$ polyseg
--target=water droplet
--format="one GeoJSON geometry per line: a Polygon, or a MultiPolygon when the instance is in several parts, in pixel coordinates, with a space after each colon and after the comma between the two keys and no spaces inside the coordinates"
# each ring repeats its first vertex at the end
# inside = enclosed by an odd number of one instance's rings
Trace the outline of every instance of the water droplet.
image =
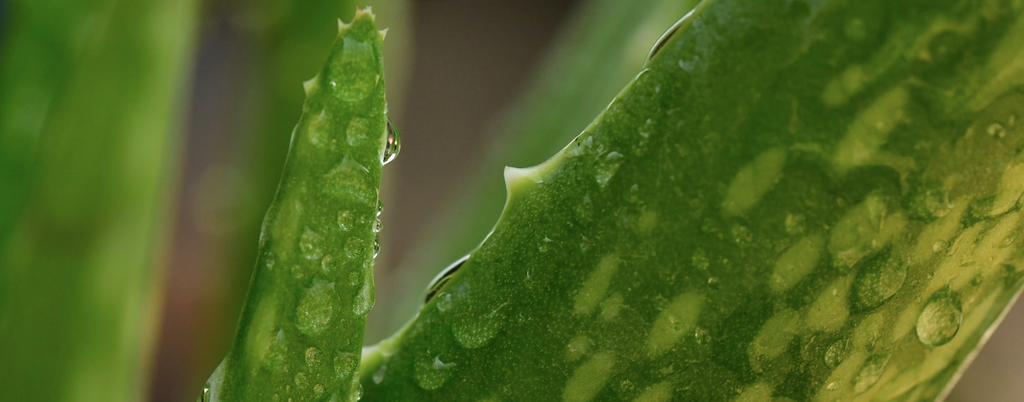
{"type": "Polygon", "coordinates": [[[876,355],[869,357],[853,379],[853,384],[855,392],[859,394],[864,392],[871,388],[881,377],[885,370],[890,357],[887,353],[883,355],[876,355]]]}
{"type": "Polygon", "coordinates": [[[306,258],[312,260],[316,260],[321,258],[323,253],[322,249],[319,247],[323,237],[306,227],[300,239],[300,249],[305,257],[306,258]]]}
{"type": "Polygon", "coordinates": [[[986,130],[989,136],[1000,138],[1004,138],[1006,134],[1006,129],[999,123],[991,123],[986,130]]]}
{"type": "Polygon", "coordinates": [[[375,384],[380,384],[383,380],[387,370],[387,365],[383,365],[373,374],[372,379],[375,384]]]}
{"type": "Polygon", "coordinates": [[[363,285],[353,301],[353,313],[357,315],[366,315],[375,303],[375,290],[372,275],[366,275],[364,278],[363,285]]]}
{"type": "Polygon", "coordinates": [[[365,244],[363,240],[357,237],[352,236],[348,238],[344,247],[347,257],[352,260],[362,260],[364,255],[365,249],[365,244]]]}
{"type": "Polygon", "coordinates": [[[908,269],[899,259],[891,256],[891,248],[856,264],[858,271],[852,289],[852,307],[857,311],[868,311],[880,306],[896,294],[902,287],[907,275],[908,269]]]}
{"type": "Polygon", "coordinates": [[[199,402],[209,402],[210,400],[210,388],[205,386],[202,390],[200,395],[197,400],[199,402]]]}
{"type": "Polygon", "coordinates": [[[276,262],[276,258],[273,252],[267,252],[264,258],[264,263],[266,267],[268,270],[272,270],[276,262]]]}
{"type": "Polygon", "coordinates": [[[713,290],[718,290],[720,287],[720,280],[716,277],[709,277],[707,281],[708,286],[713,290]]]}
{"type": "Polygon", "coordinates": [[[294,382],[299,389],[304,388],[308,385],[306,375],[304,372],[300,372],[296,374],[294,378],[294,382]]]}
{"type": "Polygon", "coordinates": [[[495,337],[500,328],[503,317],[497,310],[483,316],[471,315],[464,316],[461,320],[455,322],[452,326],[452,332],[457,342],[462,346],[468,349],[475,349],[486,345],[495,337]]]}
{"type": "Polygon", "coordinates": [[[923,345],[934,347],[944,345],[953,339],[959,330],[962,318],[961,303],[957,293],[947,290],[937,292],[932,296],[918,317],[916,331],[919,340],[923,345]]]}
{"type": "Polygon", "coordinates": [[[379,233],[375,234],[375,235],[373,247],[373,258],[377,258],[380,252],[381,248],[381,242],[380,235],[379,233]]]}
{"type": "Polygon", "coordinates": [[[451,306],[452,300],[451,302],[452,295],[448,293],[441,293],[438,297],[437,306],[438,310],[442,313],[446,312],[451,306]]]}
{"type": "Polygon", "coordinates": [[[439,389],[453,374],[456,364],[453,362],[444,362],[439,355],[431,357],[427,356],[416,360],[414,364],[414,376],[417,383],[420,387],[426,390],[432,390],[439,389]]]}
{"type": "Polygon", "coordinates": [[[390,118],[387,119],[387,136],[382,162],[385,165],[394,160],[398,155],[400,151],[401,140],[398,132],[390,118]]]}
{"type": "Polygon", "coordinates": [[[382,215],[384,206],[383,207],[383,202],[380,200],[378,200],[377,211],[376,216],[378,216],[378,217],[382,215]]]}
{"type": "Polygon", "coordinates": [[[850,343],[849,338],[843,338],[830,345],[826,351],[824,358],[825,364],[830,368],[835,368],[840,364],[845,357],[848,351],[850,343]]]}
{"type": "Polygon", "coordinates": [[[382,228],[382,220],[378,217],[375,221],[375,222],[373,229],[373,233],[377,233],[381,232],[382,228]]]}
{"type": "Polygon", "coordinates": [[[608,153],[605,157],[600,159],[597,167],[598,171],[595,177],[596,181],[602,188],[606,187],[611,178],[613,177],[623,161],[624,156],[617,152],[613,151],[608,153]]]}
{"type": "Polygon", "coordinates": [[[353,229],[355,223],[353,215],[350,211],[346,210],[347,211],[339,211],[337,221],[339,227],[343,232],[347,232],[353,229]]]}
{"type": "Polygon", "coordinates": [[[355,390],[352,395],[350,401],[352,402],[356,402],[360,400],[363,395],[363,388],[362,384],[356,384],[355,390]]]}
{"type": "Polygon", "coordinates": [[[336,263],[332,255],[325,255],[321,261],[321,267],[323,271],[328,272],[333,271],[336,267],[336,263]]]}
{"type": "Polygon", "coordinates": [[[374,80],[367,77],[373,65],[374,54],[372,45],[367,42],[360,41],[350,36],[342,36],[343,43],[342,54],[340,59],[344,66],[337,70],[342,74],[351,74],[348,72],[356,72],[364,74],[352,74],[356,79],[345,78],[345,85],[337,85],[334,95],[347,102],[356,102],[362,100],[369,94],[376,84],[374,80]]]}
{"type": "Polygon", "coordinates": [[[333,284],[319,279],[315,279],[312,287],[308,289],[301,295],[296,311],[296,325],[300,332],[308,336],[317,335],[326,329],[332,321],[334,312],[334,305],[337,304],[337,295],[333,284]]]}
{"type": "Polygon", "coordinates": [[[365,205],[371,205],[376,192],[371,180],[368,168],[348,156],[346,156],[322,177],[323,184],[326,194],[348,200],[352,200],[365,205]]]}
{"type": "Polygon", "coordinates": [[[324,385],[323,385],[319,383],[314,386],[314,391],[317,396],[323,396],[326,390],[325,389],[324,385]]]}
{"type": "Polygon", "coordinates": [[[428,287],[424,303],[428,302],[440,291],[455,272],[467,261],[470,256],[467,254],[444,269],[433,279],[428,287]]]}
{"type": "Polygon", "coordinates": [[[655,128],[655,124],[651,119],[647,119],[643,127],[639,131],[639,135],[644,138],[649,138],[651,134],[655,128]]]}
{"type": "Polygon", "coordinates": [[[344,352],[338,352],[334,358],[334,368],[338,379],[343,379],[349,376],[351,376],[356,369],[359,359],[354,353],[344,352]]]}
{"type": "Polygon", "coordinates": [[[830,391],[838,391],[840,387],[839,386],[838,382],[832,382],[827,385],[826,389],[830,391]]]}
{"type": "Polygon", "coordinates": [[[316,367],[322,365],[322,354],[318,348],[314,347],[309,347],[305,353],[305,359],[308,366],[312,367],[316,367]]]}

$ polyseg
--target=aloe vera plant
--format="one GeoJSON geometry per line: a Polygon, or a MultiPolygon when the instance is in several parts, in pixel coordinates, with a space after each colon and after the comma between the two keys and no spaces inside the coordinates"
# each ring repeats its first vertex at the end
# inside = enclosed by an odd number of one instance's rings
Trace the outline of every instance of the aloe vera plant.
{"type": "Polygon", "coordinates": [[[370,250],[380,166],[387,144],[380,44],[372,18],[363,12],[341,33],[326,67],[312,83],[278,195],[267,217],[257,265],[235,343],[201,397],[208,400],[393,400],[737,400],[941,400],[1024,285],[1021,256],[1024,141],[1017,120],[1021,102],[1020,42],[1024,40],[1021,5],[1012,1],[895,2],[706,0],[658,41],[643,69],[583,133],[549,160],[533,168],[505,170],[507,197],[502,216],[484,242],[431,286],[420,312],[396,335],[359,355],[365,313],[372,303],[372,254],[370,250]]]}

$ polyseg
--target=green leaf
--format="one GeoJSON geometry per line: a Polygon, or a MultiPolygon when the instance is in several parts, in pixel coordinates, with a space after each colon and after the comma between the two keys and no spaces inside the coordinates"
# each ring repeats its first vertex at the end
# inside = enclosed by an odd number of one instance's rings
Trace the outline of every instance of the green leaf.
{"type": "Polygon", "coordinates": [[[145,391],[150,343],[146,338],[153,333],[154,289],[159,289],[159,275],[153,274],[164,230],[167,175],[174,162],[182,84],[187,78],[197,10],[194,1],[163,1],[129,2],[96,0],[88,1],[6,1],[4,43],[0,67],[0,191],[0,385],[5,401],[137,401],[145,391]]]}
{"type": "MultiPolygon", "coordinates": [[[[289,134],[300,114],[305,95],[299,83],[318,72],[329,50],[327,45],[337,36],[336,19],[351,21],[357,6],[372,6],[376,21],[389,29],[384,57],[389,61],[385,67],[389,97],[394,106],[410,64],[407,60],[410,31],[407,24],[407,0],[379,0],[358,2],[351,0],[310,0],[292,1],[262,0],[239,3],[238,18],[233,19],[251,44],[246,50],[244,94],[235,99],[247,113],[240,113],[232,123],[242,135],[234,154],[222,155],[215,168],[202,173],[218,189],[215,194],[204,197],[198,202],[221,206],[214,211],[219,221],[231,221],[228,230],[207,231],[204,241],[224,245],[213,258],[221,262],[225,285],[212,305],[203,307],[209,317],[202,322],[203,336],[196,340],[206,345],[197,348],[223,350],[228,346],[259,250],[252,234],[258,233],[268,205],[273,199],[288,150],[289,134]]],[[[204,354],[197,360],[194,382],[201,383],[222,356],[204,354]]]]}
{"type": "Polygon", "coordinates": [[[379,246],[375,227],[379,206],[379,187],[382,162],[398,151],[388,135],[382,57],[383,33],[378,31],[372,14],[359,10],[350,25],[339,24],[339,34],[320,74],[305,83],[307,96],[302,116],[292,136],[288,159],[275,199],[267,214],[260,238],[259,255],[232,347],[207,384],[200,399],[204,401],[242,401],[358,399],[358,367],[366,314],[374,303],[373,260],[379,246]]]}
{"type": "Polygon", "coordinates": [[[547,162],[529,169],[506,169],[507,202],[491,234],[398,335],[367,351],[361,369],[365,400],[737,400],[940,400],[1019,293],[1024,275],[1021,196],[1024,192],[1024,131],[1016,120],[1022,112],[1024,10],[1014,1],[856,1],[719,0],[702,2],[652,58],[644,70],[580,136],[547,162]]]}

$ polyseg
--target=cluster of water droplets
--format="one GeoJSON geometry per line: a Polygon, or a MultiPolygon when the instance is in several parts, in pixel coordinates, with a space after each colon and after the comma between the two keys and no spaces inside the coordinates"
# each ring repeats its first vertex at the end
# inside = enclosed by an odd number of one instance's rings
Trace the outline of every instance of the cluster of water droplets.
{"type": "MultiPolygon", "coordinates": [[[[388,117],[386,128],[386,139],[385,146],[382,157],[382,164],[386,165],[394,160],[399,154],[401,147],[401,141],[400,136],[393,122],[388,117]]],[[[380,235],[382,228],[382,223],[381,216],[383,212],[383,205],[382,201],[378,200],[376,219],[373,228],[375,236],[373,247],[373,257],[376,258],[379,254],[381,246],[380,235]]]]}

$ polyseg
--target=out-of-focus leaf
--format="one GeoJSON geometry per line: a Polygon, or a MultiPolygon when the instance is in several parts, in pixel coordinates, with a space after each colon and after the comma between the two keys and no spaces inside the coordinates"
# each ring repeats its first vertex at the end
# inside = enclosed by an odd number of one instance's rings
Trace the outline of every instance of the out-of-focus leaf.
{"type": "Polygon", "coordinates": [[[1024,81],[1024,11],[1017,1],[713,0],[702,2],[640,74],[584,132],[554,157],[534,168],[505,170],[508,200],[494,231],[399,334],[366,352],[362,367],[364,400],[608,400],[821,401],[941,399],[1019,293],[1024,277],[1024,184],[1024,131],[1018,120],[1024,111],[1020,86],[1024,81]]]}
{"type": "Polygon", "coordinates": [[[195,1],[155,1],[141,2],[93,1],[11,2],[0,73],[0,207],[0,362],[0,386],[5,400],[134,401],[140,398],[146,382],[146,365],[156,290],[153,271],[160,243],[168,168],[172,165],[182,84],[187,74],[195,21],[195,1]]]}

